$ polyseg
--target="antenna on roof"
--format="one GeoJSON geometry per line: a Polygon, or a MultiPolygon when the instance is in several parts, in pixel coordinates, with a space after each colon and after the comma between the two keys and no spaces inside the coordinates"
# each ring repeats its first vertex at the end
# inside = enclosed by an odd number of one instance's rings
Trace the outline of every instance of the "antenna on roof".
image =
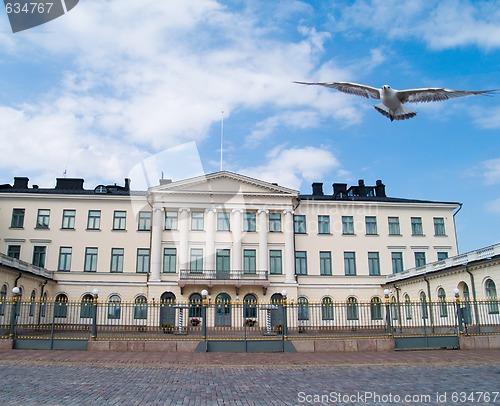
{"type": "Polygon", "coordinates": [[[220,155],[220,171],[222,171],[223,167],[223,141],[224,123],[224,113],[222,109],[221,127],[221,136],[220,155]]]}

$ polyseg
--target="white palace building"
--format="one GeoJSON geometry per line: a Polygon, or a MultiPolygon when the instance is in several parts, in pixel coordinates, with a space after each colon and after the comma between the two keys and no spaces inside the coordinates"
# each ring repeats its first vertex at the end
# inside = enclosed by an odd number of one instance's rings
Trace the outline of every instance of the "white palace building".
{"type": "Polygon", "coordinates": [[[226,300],[242,300],[249,295],[259,302],[279,298],[285,288],[290,300],[370,301],[384,296],[384,290],[389,289],[393,300],[452,298],[457,287],[461,295],[473,298],[495,297],[500,278],[500,245],[458,255],[454,217],[461,205],[455,202],[443,202],[387,197],[384,183],[377,179],[375,186],[368,186],[361,180],[353,187],[339,182],[325,189],[321,183],[312,184],[312,194],[302,194],[292,189],[227,171],[207,175],[173,182],[165,179],[147,191],[133,191],[127,178],[123,186],[101,184],[87,190],[82,179],[57,178],[55,188],[44,188],[29,184],[28,178],[16,177],[13,184],[0,185],[0,299],[12,296],[12,287],[18,287],[23,298],[55,298],[63,296],[71,300],[81,300],[97,289],[102,300],[134,301],[140,298],[149,301],[171,299],[182,301],[199,298],[202,290],[207,290],[211,297],[226,300]]]}

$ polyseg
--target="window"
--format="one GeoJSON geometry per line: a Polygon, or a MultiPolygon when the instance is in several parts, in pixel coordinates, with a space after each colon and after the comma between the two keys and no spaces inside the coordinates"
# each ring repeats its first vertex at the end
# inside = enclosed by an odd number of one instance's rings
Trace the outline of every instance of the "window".
{"type": "Polygon", "coordinates": [[[354,233],[354,226],[353,217],[351,216],[342,216],[342,231],[343,235],[353,235],[354,233]]]}
{"type": "Polygon", "coordinates": [[[119,273],[123,272],[124,248],[112,248],[111,253],[111,257],[110,272],[114,272],[119,273]]]}
{"type": "Polygon", "coordinates": [[[243,301],[244,309],[244,317],[247,318],[253,318],[253,319],[257,317],[257,301],[256,297],[252,294],[246,294],[243,301]]]}
{"type": "Polygon", "coordinates": [[[329,251],[322,251],[319,253],[320,257],[320,275],[332,275],[332,265],[331,252],[329,251]]]}
{"type": "Polygon", "coordinates": [[[203,249],[193,248],[192,248],[190,252],[190,264],[189,271],[192,273],[202,273],[203,271],[203,249]]]}
{"type": "Polygon", "coordinates": [[[282,231],[281,224],[281,214],[279,213],[270,213],[269,216],[269,232],[280,232],[282,231]]]}
{"type": "Polygon", "coordinates": [[[440,261],[444,260],[448,258],[448,252],[437,252],[437,260],[440,261]]]}
{"type": "Polygon", "coordinates": [[[176,248],[164,248],[163,265],[163,273],[176,273],[176,248]]]}
{"type": "Polygon", "coordinates": [[[422,221],[421,217],[411,217],[411,225],[412,235],[423,235],[422,221]]]}
{"type": "Polygon", "coordinates": [[[147,318],[147,309],[148,311],[147,301],[146,297],[141,295],[141,296],[136,297],[134,301],[134,319],[139,320],[146,320],[147,318]]]}
{"type": "Polygon", "coordinates": [[[446,234],[445,229],[444,218],[434,218],[434,231],[436,236],[445,236],[446,234]]]}
{"type": "Polygon", "coordinates": [[[108,306],[108,319],[120,319],[121,317],[121,300],[120,296],[116,295],[112,295],[109,299],[108,306]]]}
{"type": "Polygon", "coordinates": [[[4,284],[1,289],[0,292],[0,316],[4,316],[5,314],[5,307],[7,292],[7,285],[4,284]]]}
{"type": "Polygon", "coordinates": [[[296,251],[295,254],[295,274],[298,275],[307,275],[307,255],[306,251],[296,251]]]}
{"type": "Polygon", "coordinates": [[[166,211],[165,214],[165,230],[177,230],[178,226],[178,212],[176,211],[166,211]]]}
{"type": "Polygon", "coordinates": [[[20,259],[20,255],[21,247],[20,245],[9,245],[8,248],[7,252],[7,256],[12,258],[19,259],[20,259]]]}
{"type": "Polygon", "coordinates": [[[66,295],[64,294],[58,294],[55,299],[54,317],[57,318],[66,318],[67,316],[67,307],[68,299],[66,295]]]}
{"type": "Polygon", "coordinates": [[[193,317],[200,318],[202,317],[202,296],[197,293],[193,293],[189,298],[189,302],[190,306],[189,311],[189,317],[193,317]]]}
{"type": "Polygon", "coordinates": [[[217,231],[229,231],[230,229],[230,213],[228,212],[217,212],[217,231]]]}
{"type": "Polygon", "coordinates": [[[439,309],[440,317],[448,317],[448,312],[446,300],[446,294],[444,289],[443,288],[439,288],[438,293],[439,305],[439,309]]]}
{"type": "Polygon", "coordinates": [[[254,212],[245,212],[244,215],[244,231],[249,232],[255,232],[256,230],[256,213],[254,212]]]}
{"type": "Polygon", "coordinates": [[[11,228],[22,228],[24,227],[24,223],[25,209],[14,208],[12,214],[11,224],[11,228]]]}
{"type": "Polygon", "coordinates": [[[330,216],[326,215],[319,215],[318,218],[318,233],[321,234],[330,234],[330,216]]]}
{"type": "Polygon", "coordinates": [[[218,272],[222,271],[223,272],[229,272],[230,268],[230,250],[228,249],[220,249],[216,251],[216,271],[218,272]]]}
{"type": "Polygon", "coordinates": [[[99,210],[89,210],[88,212],[87,229],[90,230],[99,230],[100,228],[101,211],[99,210]]]}
{"type": "Polygon", "coordinates": [[[426,298],[426,294],[423,292],[421,292],[420,295],[421,309],[421,313],[422,319],[427,319],[428,317],[428,310],[426,298]]]}
{"type": "Polygon", "coordinates": [[[306,232],[306,216],[304,215],[295,215],[294,218],[294,232],[297,234],[305,234],[306,232]]]}
{"type": "Polygon", "coordinates": [[[399,273],[403,271],[403,262],[402,253],[400,252],[393,252],[392,254],[391,252],[392,264],[392,270],[393,274],[399,273]]]}
{"type": "Polygon", "coordinates": [[[380,268],[379,253],[377,252],[368,252],[368,256],[369,274],[371,276],[379,276],[380,274],[380,268]]]}
{"type": "Polygon", "coordinates": [[[344,252],[344,265],[345,275],[349,276],[356,275],[356,265],[355,252],[344,252]]]}
{"type": "Polygon", "coordinates": [[[358,302],[356,298],[354,297],[349,297],[347,300],[347,307],[346,312],[347,320],[358,320],[359,318],[359,311],[358,302]]]}
{"type": "Polygon", "coordinates": [[[72,248],[70,247],[60,247],[58,266],[58,271],[70,271],[71,267],[72,248]]]}
{"type": "Polygon", "coordinates": [[[126,228],[126,211],[114,211],[113,230],[125,230],[126,228]]]}
{"type": "Polygon", "coordinates": [[[280,250],[270,250],[269,254],[270,256],[270,265],[269,263],[270,274],[282,274],[282,251],[280,250]]]}
{"type": "Polygon", "coordinates": [[[72,210],[67,209],[63,210],[62,224],[61,228],[64,229],[73,229],[75,228],[75,224],[76,210],[72,210]]]}
{"type": "Polygon", "coordinates": [[[425,252],[416,252],[414,253],[415,257],[415,266],[417,267],[421,267],[426,265],[426,257],[425,252]]]}
{"type": "Polygon", "coordinates": [[[84,271],[89,272],[96,272],[97,268],[97,266],[98,248],[95,248],[87,247],[85,252],[84,271]]]}
{"type": "Polygon", "coordinates": [[[412,304],[410,298],[408,294],[406,294],[405,297],[405,306],[406,318],[407,320],[411,320],[412,318],[412,304]]]}
{"type": "Polygon", "coordinates": [[[366,234],[369,235],[376,235],[378,234],[377,229],[377,221],[375,216],[366,216],[365,218],[366,234]]]}
{"type": "Polygon", "coordinates": [[[243,269],[245,274],[255,274],[256,272],[256,250],[254,249],[245,249],[243,252],[243,269]]]}
{"type": "Polygon", "coordinates": [[[149,271],[150,255],[150,250],[146,248],[138,248],[137,251],[137,255],[136,272],[139,273],[148,273],[149,271]]]}
{"type": "Polygon", "coordinates": [[[332,298],[328,297],[324,297],[322,300],[321,305],[322,320],[334,320],[334,307],[332,298]]]}
{"type": "Polygon", "coordinates": [[[401,235],[400,232],[400,228],[399,217],[388,217],[389,235],[401,235]]]}
{"type": "Polygon", "coordinates": [[[138,231],[151,231],[152,213],[149,211],[141,211],[139,212],[138,225],[138,231]]]}
{"type": "Polygon", "coordinates": [[[46,247],[44,246],[35,246],[33,252],[33,259],[32,264],[39,267],[43,268],[45,265],[46,251],[46,247]]]}
{"type": "Polygon", "coordinates": [[[382,308],[381,299],[378,297],[374,297],[373,299],[372,297],[370,304],[370,308],[371,320],[381,320],[383,319],[382,314],[382,308]]]}
{"type": "Polygon", "coordinates": [[[29,316],[32,317],[35,315],[36,301],[36,291],[34,290],[33,289],[30,298],[29,312],[29,316]]]}
{"type": "Polygon", "coordinates": [[[91,318],[93,315],[93,301],[94,297],[90,294],[85,294],[87,295],[84,295],[81,302],[80,311],[80,318],[91,318]]]}
{"type": "Polygon", "coordinates": [[[488,279],[485,284],[485,291],[488,302],[488,308],[489,314],[498,314],[499,312],[499,307],[497,295],[496,286],[493,280],[492,279],[488,279]]]}
{"type": "Polygon", "coordinates": [[[191,230],[196,231],[203,231],[204,229],[204,212],[191,212],[191,230]]]}
{"type": "Polygon", "coordinates": [[[297,300],[298,308],[298,320],[309,320],[309,306],[307,298],[303,297],[299,297],[297,300]]]}
{"type": "Polygon", "coordinates": [[[39,209],[38,212],[37,219],[36,228],[41,229],[48,229],[49,225],[50,213],[50,209],[39,209]]]}

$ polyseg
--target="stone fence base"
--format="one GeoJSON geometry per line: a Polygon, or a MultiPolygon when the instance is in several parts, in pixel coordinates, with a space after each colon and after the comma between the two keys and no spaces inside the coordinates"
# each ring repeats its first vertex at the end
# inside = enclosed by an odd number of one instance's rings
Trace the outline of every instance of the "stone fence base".
{"type": "Polygon", "coordinates": [[[339,352],[376,351],[395,351],[394,339],[390,338],[350,338],[348,339],[316,340],[290,340],[298,352],[339,352]]]}
{"type": "Polygon", "coordinates": [[[88,351],[128,351],[171,352],[194,352],[200,341],[129,341],[121,340],[119,341],[89,341],[88,346],[88,351]]]}
{"type": "Polygon", "coordinates": [[[460,349],[463,350],[479,350],[500,349],[500,335],[476,336],[468,336],[464,335],[459,337],[460,349]]]}

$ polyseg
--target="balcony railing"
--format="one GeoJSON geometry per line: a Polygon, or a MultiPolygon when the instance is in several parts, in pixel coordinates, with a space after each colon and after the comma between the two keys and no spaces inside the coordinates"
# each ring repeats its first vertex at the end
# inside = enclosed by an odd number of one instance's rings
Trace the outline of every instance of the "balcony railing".
{"type": "Polygon", "coordinates": [[[253,280],[261,280],[268,281],[268,270],[257,270],[253,272],[247,272],[240,270],[199,270],[180,269],[180,280],[209,280],[214,281],[221,280],[219,281],[230,280],[238,281],[253,280]]]}

